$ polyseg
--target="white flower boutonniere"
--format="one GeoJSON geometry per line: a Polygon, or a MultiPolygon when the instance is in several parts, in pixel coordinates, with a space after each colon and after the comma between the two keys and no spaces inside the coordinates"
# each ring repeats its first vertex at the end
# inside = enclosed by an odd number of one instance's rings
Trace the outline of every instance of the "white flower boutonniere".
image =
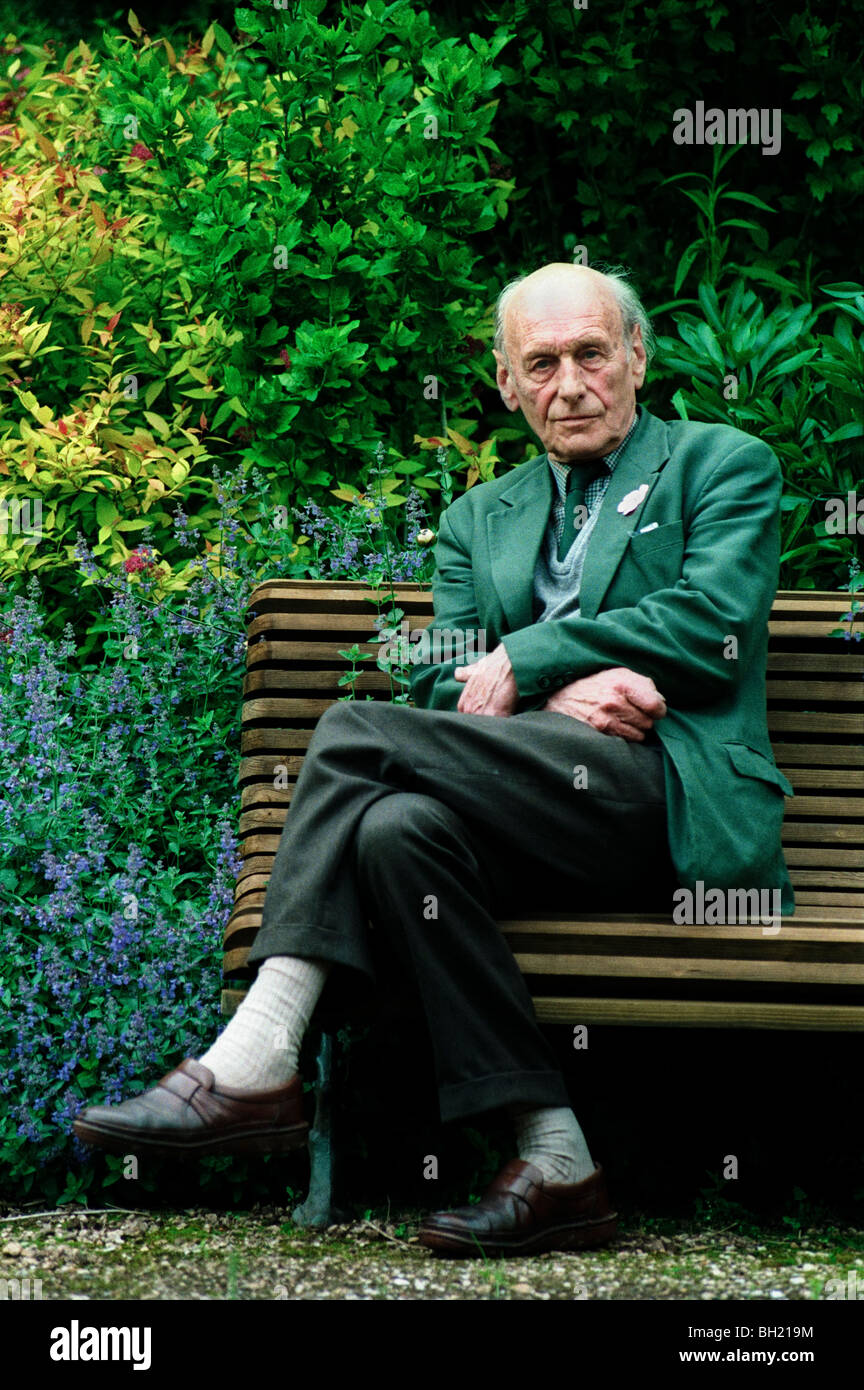
{"type": "Polygon", "coordinates": [[[617,510],[622,515],[629,515],[634,512],[643,501],[649,490],[648,484],[643,484],[637,489],[627,494],[618,505],[617,510]]]}

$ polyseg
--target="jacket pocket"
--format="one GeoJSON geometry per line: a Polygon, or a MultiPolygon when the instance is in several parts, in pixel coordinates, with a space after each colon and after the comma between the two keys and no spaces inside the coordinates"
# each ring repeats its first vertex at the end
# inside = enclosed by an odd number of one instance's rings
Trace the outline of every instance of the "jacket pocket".
{"type": "Polygon", "coordinates": [[[683,552],[684,535],[682,520],[677,520],[672,522],[658,526],[654,529],[635,533],[630,538],[630,548],[634,555],[640,558],[670,546],[676,546],[683,552]]]}
{"type": "Polygon", "coordinates": [[[772,757],[743,743],[732,743],[728,742],[724,745],[736,771],[743,775],[765,781],[778,787],[788,796],[794,796],[794,791],[786,776],[775,766],[772,757]]]}
{"type": "MultiPolygon", "coordinates": [[[[642,577],[641,591],[647,594],[661,588],[673,586],[681,576],[683,566],[684,548],[683,523],[679,520],[658,527],[653,530],[631,535],[625,556],[634,570],[642,577]]],[[[628,601],[633,602],[633,594],[628,601]]]]}

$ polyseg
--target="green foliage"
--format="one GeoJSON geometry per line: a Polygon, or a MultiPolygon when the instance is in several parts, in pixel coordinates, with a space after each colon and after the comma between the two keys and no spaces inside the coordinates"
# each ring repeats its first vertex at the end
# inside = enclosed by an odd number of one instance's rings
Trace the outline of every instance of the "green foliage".
{"type": "Polygon", "coordinates": [[[702,280],[697,291],[701,315],[681,313],[676,320],[680,339],[660,338],[664,365],[687,374],[692,384],[677,391],[674,401],[683,416],[734,425],[758,436],[775,450],[783,468],[781,588],[837,588],[856,553],[855,536],[826,533],[826,502],[859,487],[864,479],[861,446],[860,392],[864,386],[864,294],[858,286],[826,286],[818,294],[823,303],[815,308],[792,287],[770,311],[744,279],[738,276],[718,292],[710,282],[702,280]],[[826,312],[834,314],[831,333],[818,332],[826,312]],[[853,332],[849,318],[862,326],[853,332]]]}
{"type": "MultiPolygon", "coordinates": [[[[648,9],[637,0],[621,0],[613,6],[548,5],[541,0],[488,0],[476,8],[489,28],[499,26],[519,38],[503,51],[501,105],[495,131],[516,189],[498,253],[503,270],[567,258],[575,244],[586,245],[590,263],[627,260],[655,302],[668,298],[667,277],[689,239],[689,227],[663,186],[666,177],[710,164],[711,148],[676,146],[671,139],[674,112],[703,100],[706,107],[779,109],[783,115],[780,156],[765,157],[757,146],[742,150],[740,185],[777,210],[776,252],[778,263],[797,270],[816,251],[831,280],[845,279],[856,258],[862,176],[864,104],[859,76],[848,55],[857,51],[864,10],[862,0],[809,1],[786,12],[773,6],[730,7],[724,0],[662,0],[648,9]]],[[[464,21],[464,5],[444,5],[443,22],[464,21]]],[[[756,233],[745,237],[752,257],[764,253],[756,233]]]]}
{"type": "Polygon", "coordinates": [[[715,153],[713,174],[684,176],[691,186],[678,188],[697,206],[699,235],[681,254],[673,287],[675,292],[702,267],[695,298],[672,300],[677,337],[659,336],[659,366],[676,383],[683,373],[689,383],[677,389],[671,400],[682,417],[729,424],[758,436],[776,452],[783,470],[781,588],[840,588],[856,555],[856,536],[826,532],[826,502],[860,488],[864,478],[861,401],[864,390],[864,287],[851,282],[803,287],[767,267],[727,261],[731,226],[760,230],[758,223],[724,215],[730,202],[760,207],[759,200],[720,181],[719,174],[734,152],[715,153]],[[775,301],[769,309],[763,300],[768,295],[775,301]]]}
{"type": "MultiPolygon", "coordinates": [[[[0,99],[10,123],[1,127],[0,376],[0,502],[42,501],[42,537],[35,547],[19,534],[0,535],[0,579],[39,571],[57,623],[75,607],[75,543],[79,531],[108,569],[120,570],[143,539],[157,554],[164,587],[185,587],[190,562],[175,538],[178,509],[193,516],[204,548],[218,546],[220,512],[213,472],[217,460],[265,476],[269,514],[309,498],[330,506],[369,493],[373,455],[383,442],[387,509],[404,508],[409,481],[428,505],[430,523],[455,492],[520,461],[535,449],[524,423],[501,409],[488,355],[495,293],[514,272],[588,244],[590,263],[626,252],[660,328],[683,344],[648,385],[647,404],[664,411],[674,370],[689,377],[674,399],[679,410],[765,432],[787,468],[786,582],[837,584],[844,576],[851,541],[818,531],[823,497],[858,478],[853,398],[861,383],[855,292],[843,292],[859,144],[838,16],[806,11],[787,22],[748,13],[748,44],[734,56],[724,5],[663,0],[635,46],[635,0],[618,13],[543,7],[523,0],[477,11],[470,31],[447,6],[433,18],[414,0],[371,0],[362,8],[297,0],[283,10],[259,0],[195,39],[155,38],[130,14],[131,36],[109,31],[91,48],[83,39],[61,59],[49,46],[6,38],[0,99]],[[732,153],[682,149],[671,141],[672,112],[723,87],[734,63],[753,68],[763,41],[776,57],[785,142],[807,139],[809,194],[788,183],[788,164],[746,147],[736,153],[736,189],[718,177],[732,153]],[[747,379],[733,410],[718,394],[718,381],[740,367],[747,379]],[[796,351],[767,350],[769,337],[797,330],[796,351]],[[817,80],[824,98],[805,131],[795,102],[810,109],[817,80]],[[697,296],[677,298],[698,273],[697,296]]],[[[292,518],[280,539],[280,557],[291,573],[316,572],[292,518]]],[[[264,525],[250,501],[245,520],[256,545],[264,525]]]]}
{"type": "Polygon", "coordinates": [[[0,577],[39,570],[63,606],[78,531],[105,565],[119,570],[144,532],[175,586],[187,582],[172,527],[180,503],[193,514],[204,544],[216,544],[220,516],[208,463],[217,457],[267,472],[270,510],[361,483],[382,433],[387,439],[389,506],[403,505],[405,480],[430,500],[441,485],[423,461],[423,450],[448,449],[465,484],[493,475],[497,455],[490,440],[475,445],[478,373],[472,357],[491,333],[488,296],[467,241],[505,215],[511,185],[489,176],[497,53],[505,40],[439,40],[428,17],[403,1],[373,5],[357,30],[317,22],[321,4],[239,11],[243,30],[238,42],[217,24],[180,54],[133,23],[134,38],[106,34],[103,61],[82,40],[58,70],[51,53],[10,41],[7,80],[23,92],[0,212],[11,234],[0,264],[6,301],[0,310],[0,357],[8,398],[0,440],[0,498],[43,501],[41,543],[10,534],[0,549],[0,577]]]}
{"type": "Polygon", "coordinates": [[[232,340],[211,364],[211,432],[231,426],[245,463],[271,471],[275,488],[318,490],[355,474],[383,435],[402,457],[414,451],[415,439],[470,411],[476,377],[461,348],[489,307],[466,238],[493,225],[506,211],[509,186],[488,176],[498,75],[493,64],[504,37],[472,44],[438,38],[429,15],[406,2],[369,4],[359,26],[321,24],[318,0],[279,10],[261,1],[235,13],[242,36],[237,45],[217,26],[204,37],[194,87],[167,43],[109,39],[111,79],[100,114],[118,153],[130,127],[155,157],[147,172],[158,231],[183,258],[185,277],[197,302],[231,327],[232,340]]]}

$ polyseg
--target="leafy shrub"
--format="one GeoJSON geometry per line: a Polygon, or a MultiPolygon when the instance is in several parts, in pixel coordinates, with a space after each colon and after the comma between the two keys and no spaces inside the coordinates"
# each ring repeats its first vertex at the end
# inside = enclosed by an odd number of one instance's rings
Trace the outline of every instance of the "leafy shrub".
{"type": "Polygon", "coordinates": [[[294,17],[266,6],[237,12],[246,35],[237,43],[217,24],[182,53],[146,35],[132,16],[136,39],[107,34],[103,62],[82,41],[56,72],[51,54],[11,43],[7,80],[22,87],[14,125],[0,130],[0,157],[9,164],[1,208],[12,234],[0,268],[7,297],[0,319],[0,351],[10,399],[0,440],[0,497],[41,500],[43,536],[38,547],[15,535],[0,553],[3,574],[61,570],[74,562],[74,535],[82,529],[100,562],[119,570],[146,526],[159,556],[180,567],[172,526],[179,503],[212,543],[219,523],[208,461],[221,457],[268,473],[271,510],[360,481],[382,434],[386,439],[394,506],[406,500],[395,489],[409,475],[427,497],[439,486],[415,455],[440,435],[469,479],[489,475],[495,452],[475,446],[477,376],[470,357],[483,343],[470,335],[490,307],[467,239],[505,214],[509,185],[488,175],[498,42],[439,41],[428,16],[406,3],[374,6],[354,36],[316,21],[323,6],[308,0],[294,17]]]}
{"type": "MultiPolygon", "coordinates": [[[[480,4],[468,38],[454,9],[370,0],[362,12],[305,0],[283,10],[258,0],[236,11],[234,34],[216,22],[198,39],[152,38],[131,14],[132,37],[109,31],[92,48],[83,40],[60,60],[51,47],[8,38],[0,87],[0,214],[8,239],[0,257],[0,392],[0,503],[42,502],[42,539],[0,534],[0,579],[40,571],[54,637],[77,607],[75,537],[80,529],[100,563],[117,573],[146,533],[172,587],[182,588],[190,561],[176,543],[177,511],[193,517],[204,546],[219,544],[213,464],[262,472],[271,516],[281,507],[289,518],[284,541],[297,541],[295,506],[368,491],[373,451],[384,441],[388,508],[404,507],[408,480],[421,494],[435,526],[441,483],[424,460],[443,447],[456,490],[486,479],[535,451],[526,426],[502,410],[488,357],[493,299],[503,280],[547,257],[562,258],[587,236],[592,259],[627,256],[663,330],[698,301],[671,300],[702,254],[662,177],[672,158],[701,161],[705,154],[672,145],[666,108],[647,103],[650,91],[667,91],[669,109],[707,92],[734,65],[723,5],[664,0],[636,52],[627,24],[634,0],[618,13],[554,10],[517,0],[491,11],[480,4]],[[667,28],[699,61],[686,70],[669,48],[667,28]]],[[[763,326],[808,303],[822,315],[819,281],[850,252],[848,203],[856,182],[858,138],[843,102],[842,19],[805,14],[771,26],[789,105],[812,102],[816,77],[827,83],[818,120],[809,118],[810,195],[803,201],[784,163],[739,150],[740,169],[762,193],[725,193],[740,204],[713,236],[700,276],[723,304],[733,289],[716,281],[721,262],[781,294],[763,326]],[[783,224],[773,244],[763,223],[773,207],[783,224]],[[799,207],[810,238],[789,234],[799,207]]],[[[802,462],[802,407],[790,405],[787,383],[750,425],[767,428],[789,468],[790,583],[837,582],[846,554],[841,545],[801,552],[822,538],[803,503],[813,492],[812,468],[836,488],[849,473],[845,449],[802,462]]],[[[677,370],[693,370],[679,398],[693,414],[716,409],[699,390],[707,360],[692,364],[685,351],[677,370]]],[[[811,433],[833,450],[847,402],[820,391],[827,414],[811,433]]],[[[831,370],[849,380],[855,351],[837,317],[831,370]]],[[[649,383],[647,404],[664,411],[668,376],[649,383]]],[[[800,399],[826,382],[815,365],[800,375],[800,399]]],[[[310,550],[290,546],[295,573],[310,550]]],[[[750,15],[754,46],[764,19],[750,15]]]]}
{"type": "MultiPolygon", "coordinates": [[[[857,260],[864,124],[862,90],[848,53],[857,51],[864,10],[863,0],[833,0],[781,10],[770,6],[732,7],[723,0],[660,0],[648,10],[637,0],[621,0],[613,6],[549,5],[542,0],[498,0],[473,7],[471,26],[485,34],[500,27],[517,38],[502,51],[500,105],[495,130],[505,168],[517,185],[497,249],[501,270],[570,257],[574,245],[585,244],[590,262],[626,260],[636,270],[649,307],[666,299],[669,267],[677,262],[691,229],[663,185],[668,176],[709,167],[713,149],[675,145],[671,136],[674,112],[702,100],[706,107],[779,109],[782,114],[782,145],[779,157],[764,157],[756,145],[741,150],[739,184],[777,210],[778,231],[769,258],[763,232],[746,232],[742,240],[749,259],[800,278],[813,260],[830,281],[846,279],[857,260]]],[[[465,24],[464,0],[442,6],[442,23],[459,33],[465,24]]]]}
{"type": "Polygon", "coordinates": [[[671,400],[682,416],[733,425],[759,437],[774,449],[783,469],[781,586],[793,588],[840,588],[856,555],[856,536],[826,532],[826,503],[830,497],[843,497],[864,483],[863,425],[860,406],[864,385],[864,286],[849,282],[804,289],[770,269],[726,260],[731,236],[724,228],[742,225],[737,202],[772,212],[754,197],[718,181],[733,152],[715,156],[712,176],[687,176],[690,186],[681,190],[698,208],[699,236],[682,252],[673,287],[675,292],[702,267],[696,297],[674,300],[677,337],[659,336],[659,368],[676,382],[683,373],[688,384],[677,390],[671,400]],[[767,310],[762,297],[768,293],[777,301],[767,310]],[[832,314],[831,332],[824,332],[826,314],[832,314]]]}

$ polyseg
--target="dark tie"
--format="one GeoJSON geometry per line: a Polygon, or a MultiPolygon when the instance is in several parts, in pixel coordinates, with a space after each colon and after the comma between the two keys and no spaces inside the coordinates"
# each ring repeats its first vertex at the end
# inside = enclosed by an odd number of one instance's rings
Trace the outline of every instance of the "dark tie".
{"type": "Polygon", "coordinates": [[[558,562],[564,561],[576,536],[582,525],[582,519],[579,509],[585,506],[586,493],[591,482],[607,470],[607,466],[602,459],[592,459],[584,462],[571,464],[568,473],[564,511],[563,529],[558,544],[558,562]]]}

